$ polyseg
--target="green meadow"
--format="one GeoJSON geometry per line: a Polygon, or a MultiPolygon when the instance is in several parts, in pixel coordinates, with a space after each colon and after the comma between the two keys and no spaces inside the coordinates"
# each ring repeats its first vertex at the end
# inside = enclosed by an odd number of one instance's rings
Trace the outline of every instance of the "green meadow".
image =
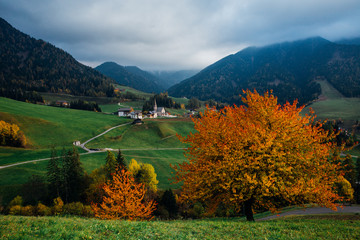
{"type": "Polygon", "coordinates": [[[76,217],[35,217],[13,216],[0,216],[1,225],[0,234],[0,239],[359,239],[360,226],[359,215],[338,215],[335,217],[330,215],[301,217],[294,217],[258,222],[247,222],[242,218],[225,218],[193,220],[149,221],[102,220],[76,217]]]}
{"type": "MultiPolygon", "coordinates": [[[[0,147],[0,166],[33,160],[50,158],[52,145],[56,147],[59,155],[63,147],[68,148],[73,147],[72,142],[77,141],[83,142],[95,136],[112,127],[128,122],[132,120],[108,114],[31,104],[4,98],[0,98],[0,119],[9,122],[18,124],[23,131],[28,141],[28,147],[22,148],[0,147]]],[[[123,154],[128,163],[133,158],[140,162],[152,164],[158,176],[159,188],[163,189],[180,187],[177,185],[171,185],[172,171],[170,164],[180,163],[185,160],[183,150],[186,146],[178,140],[176,133],[185,136],[193,129],[193,123],[188,119],[156,119],[152,120],[145,120],[142,126],[128,125],[115,129],[87,144],[87,148],[104,148],[123,149],[123,154]]],[[[0,169],[0,194],[5,202],[12,199],[21,185],[26,182],[31,175],[46,175],[47,159],[39,162],[24,164],[0,169]]],[[[82,149],[78,148],[84,169],[89,173],[105,163],[106,152],[87,154],[82,149]]]]}
{"type": "MultiPolygon", "coordinates": [[[[114,115],[108,114],[31,104],[12,100],[0,97],[0,119],[18,124],[25,134],[28,140],[28,146],[24,148],[18,148],[0,147],[0,166],[32,160],[49,158],[52,145],[56,147],[59,153],[63,147],[72,148],[72,142],[77,141],[83,142],[95,136],[112,127],[131,121],[130,119],[120,118],[114,115]]],[[[87,148],[104,148],[121,149],[128,164],[132,158],[140,162],[153,164],[159,183],[159,188],[163,189],[180,187],[177,185],[171,185],[172,171],[170,164],[182,163],[185,159],[182,149],[188,147],[179,141],[177,134],[185,136],[194,131],[193,124],[190,119],[175,118],[177,119],[145,119],[143,125],[127,125],[113,130],[87,144],[87,148]]],[[[305,109],[304,112],[308,111],[309,107],[313,108],[320,119],[341,119],[350,122],[360,118],[360,98],[345,98],[326,81],[321,81],[323,100],[315,102],[305,109]]],[[[7,192],[9,196],[2,199],[6,199],[33,174],[45,176],[47,160],[39,162],[26,164],[0,169],[0,194],[7,192]]],[[[83,155],[84,150],[78,148],[84,168],[88,173],[104,164],[106,153],[102,152],[83,155]]],[[[140,110],[144,101],[124,102],[119,104],[113,99],[103,98],[101,107],[108,113],[115,111],[120,107],[132,107],[140,110]]],[[[54,95],[48,94],[46,98],[54,100],[65,99],[61,96],[67,96],[71,100],[72,96],[62,95],[54,95]]],[[[120,87],[146,98],[152,96],[126,87],[120,87]]],[[[357,147],[350,152],[354,155],[360,155],[357,147]]],[[[188,99],[174,99],[182,103],[186,103],[188,99]]],[[[181,115],[183,110],[176,110],[172,113],[181,115]]]]}
{"type": "Polygon", "coordinates": [[[344,125],[350,129],[355,120],[360,120],[360,98],[346,98],[326,81],[319,81],[322,91],[322,95],[320,98],[321,100],[315,102],[310,105],[304,109],[304,112],[309,112],[310,106],[315,112],[316,116],[320,119],[332,119],[336,120],[340,119],[344,120],[344,125]]]}

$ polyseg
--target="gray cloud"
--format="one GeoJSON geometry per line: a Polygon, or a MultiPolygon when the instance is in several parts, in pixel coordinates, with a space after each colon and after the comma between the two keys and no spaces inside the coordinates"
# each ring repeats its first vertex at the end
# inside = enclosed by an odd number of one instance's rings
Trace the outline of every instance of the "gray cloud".
{"type": "Polygon", "coordinates": [[[20,30],[36,38],[41,38],[67,51],[81,62],[94,66],[105,61],[114,61],[123,65],[136,65],[145,69],[200,69],[212,63],[229,54],[234,53],[249,45],[262,45],[314,36],[322,36],[331,40],[360,36],[360,1],[356,0],[303,0],[299,1],[277,0],[203,0],[199,1],[183,0],[172,1],[166,0],[51,0],[0,0],[0,16],[20,30]]]}

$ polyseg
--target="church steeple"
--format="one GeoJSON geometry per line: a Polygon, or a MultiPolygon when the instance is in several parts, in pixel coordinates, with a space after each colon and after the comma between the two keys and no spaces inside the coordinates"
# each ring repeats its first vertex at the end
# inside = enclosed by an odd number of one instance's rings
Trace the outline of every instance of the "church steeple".
{"type": "Polygon", "coordinates": [[[157,107],[156,98],[154,101],[154,112],[157,112],[157,107]]]}

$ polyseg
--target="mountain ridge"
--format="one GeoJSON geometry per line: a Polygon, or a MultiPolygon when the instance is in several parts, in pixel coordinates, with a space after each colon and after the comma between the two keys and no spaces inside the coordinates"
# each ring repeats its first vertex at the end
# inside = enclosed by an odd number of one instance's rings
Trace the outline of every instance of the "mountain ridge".
{"type": "Polygon", "coordinates": [[[277,97],[278,96],[280,102],[291,101],[298,99],[301,104],[305,104],[317,98],[321,92],[320,87],[314,80],[319,78],[326,79],[342,93],[346,96],[360,96],[360,81],[355,79],[360,79],[360,46],[340,45],[329,41],[320,37],[315,37],[302,40],[274,44],[262,47],[248,47],[234,54],[229,55],[210,65],[194,76],[183,81],[172,87],[168,90],[170,95],[177,97],[196,97],[202,100],[212,99],[225,102],[240,104],[240,95],[243,89],[257,89],[260,93],[271,89],[277,97]]]}
{"type": "Polygon", "coordinates": [[[97,69],[96,70],[109,77],[113,79],[121,85],[132,87],[138,90],[150,93],[154,92],[158,93],[164,90],[158,83],[156,77],[147,72],[146,72],[135,66],[123,66],[117,63],[113,62],[105,62],[94,68],[97,69]]]}
{"type": "Polygon", "coordinates": [[[83,96],[113,96],[114,92],[114,88],[111,84],[112,80],[106,77],[93,69],[78,62],[69,54],[63,50],[49,43],[42,40],[38,40],[14,28],[5,20],[0,17],[0,73],[1,93],[18,89],[25,91],[64,93],[83,96]]]}

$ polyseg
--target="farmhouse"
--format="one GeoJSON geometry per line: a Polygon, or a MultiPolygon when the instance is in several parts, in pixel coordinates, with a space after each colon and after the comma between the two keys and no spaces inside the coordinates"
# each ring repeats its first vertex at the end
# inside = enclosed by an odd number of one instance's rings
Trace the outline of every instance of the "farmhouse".
{"type": "Polygon", "coordinates": [[[134,111],[133,108],[119,108],[117,112],[118,112],[118,116],[121,117],[129,117],[132,112],[134,111]]]}
{"type": "Polygon", "coordinates": [[[130,118],[133,119],[142,119],[143,117],[142,112],[140,110],[136,110],[130,113],[130,118]]]}
{"type": "Polygon", "coordinates": [[[61,107],[69,107],[70,105],[67,101],[63,100],[60,100],[56,101],[55,105],[61,107]]]}

